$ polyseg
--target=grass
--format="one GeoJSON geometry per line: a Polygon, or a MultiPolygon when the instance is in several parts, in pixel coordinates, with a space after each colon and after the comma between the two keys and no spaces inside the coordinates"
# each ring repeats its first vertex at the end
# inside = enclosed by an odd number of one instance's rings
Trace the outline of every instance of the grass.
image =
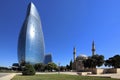
{"type": "Polygon", "coordinates": [[[0,73],[20,73],[18,71],[6,70],[0,70],[0,73]]]}
{"type": "Polygon", "coordinates": [[[38,74],[40,75],[29,76],[25,76],[19,75],[15,76],[12,80],[117,80],[119,79],[105,78],[97,77],[83,76],[72,75],[58,74],[38,74]]]}

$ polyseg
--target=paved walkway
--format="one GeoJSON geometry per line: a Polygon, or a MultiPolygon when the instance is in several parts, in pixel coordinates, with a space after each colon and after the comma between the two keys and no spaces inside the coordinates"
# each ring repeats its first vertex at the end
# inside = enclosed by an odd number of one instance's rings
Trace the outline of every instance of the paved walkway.
{"type": "Polygon", "coordinates": [[[120,73],[116,73],[118,74],[102,74],[92,75],[88,75],[88,76],[92,76],[105,77],[109,77],[113,78],[120,79],[120,73]]]}
{"type": "Polygon", "coordinates": [[[0,80],[10,80],[17,74],[15,73],[0,73],[1,77],[0,75],[0,80]]]}
{"type": "Polygon", "coordinates": [[[38,72],[35,74],[65,74],[74,75],[78,75],[77,72],[38,72]]]}
{"type": "Polygon", "coordinates": [[[0,77],[2,77],[8,75],[10,73],[0,73],[0,77]]]}

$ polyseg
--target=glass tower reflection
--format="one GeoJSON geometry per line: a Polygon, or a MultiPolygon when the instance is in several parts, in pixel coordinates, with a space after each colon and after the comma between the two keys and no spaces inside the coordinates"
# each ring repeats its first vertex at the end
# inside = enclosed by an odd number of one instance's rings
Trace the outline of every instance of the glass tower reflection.
{"type": "Polygon", "coordinates": [[[33,3],[31,2],[28,6],[27,13],[26,17],[20,32],[18,42],[18,60],[21,65],[22,62],[31,63],[29,64],[43,63],[44,61],[44,48],[45,50],[44,43],[44,38],[43,34],[42,29],[41,21],[37,10],[33,3]]]}

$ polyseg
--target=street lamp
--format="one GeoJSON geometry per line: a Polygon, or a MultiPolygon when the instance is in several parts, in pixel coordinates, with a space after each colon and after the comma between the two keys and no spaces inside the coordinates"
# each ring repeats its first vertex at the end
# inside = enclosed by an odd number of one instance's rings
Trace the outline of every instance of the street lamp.
{"type": "Polygon", "coordinates": [[[60,61],[58,64],[58,74],[60,74],[60,61]]]}

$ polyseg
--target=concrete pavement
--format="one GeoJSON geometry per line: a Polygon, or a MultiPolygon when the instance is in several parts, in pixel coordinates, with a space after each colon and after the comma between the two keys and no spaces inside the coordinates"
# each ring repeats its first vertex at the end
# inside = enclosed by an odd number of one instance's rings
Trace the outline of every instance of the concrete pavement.
{"type": "Polygon", "coordinates": [[[77,72],[36,72],[36,74],[63,74],[74,75],[78,75],[77,72]]]}
{"type": "Polygon", "coordinates": [[[17,74],[15,73],[0,73],[1,77],[0,75],[0,80],[10,80],[17,74]]]}
{"type": "Polygon", "coordinates": [[[0,73],[0,77],[2,77],[8,75],[10,73],[0,73]]]}

